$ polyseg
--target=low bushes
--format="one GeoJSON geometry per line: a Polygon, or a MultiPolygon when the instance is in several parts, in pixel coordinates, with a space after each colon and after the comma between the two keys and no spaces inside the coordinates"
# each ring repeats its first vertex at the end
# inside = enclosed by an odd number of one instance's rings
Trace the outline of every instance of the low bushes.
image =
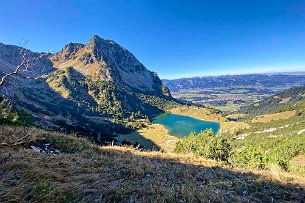
{"type": "Polygon", "coordinates": [[[290,162],[296,156],[305,154],[305,136],[299,135],[295,135],[279,137],[260,137],[254,136],[241,141],[229,141],[220,136],[215,136],[212,130],[208,130],[197,134],[196,133],[192,133],[181,141],[178,142],[176,146],[175,152],[182,153],[192,153],[203,157],[225,162],[235,166],[256,169],[269,169],[271,165],[275,165],[281,168],[281,170],[288,171],[296,171],[295,166],[292,166],[290,162]]]}
{"type": "Polygon", "coordinates": [[[194,133],[192,133],[181,141],[178,142],[176,147],[175,152],[182,153],[193,153],[204,157],[221,161],[228,162],[231,154],[232,149],[230,143],[225,139],[219,136],[214,136],[214,134],[212,130],[208,130],[198,134],[194,133]]]}
{"type": "Polygon", "coordinates": [[[8,107],[3,108],[3,106],[0,106],[0,124],[7,124],[16,125],[29,126],[33,124],[34,120],[34,118],[24,110],[16,111],[12,110],[12,108],[8,107]]]}

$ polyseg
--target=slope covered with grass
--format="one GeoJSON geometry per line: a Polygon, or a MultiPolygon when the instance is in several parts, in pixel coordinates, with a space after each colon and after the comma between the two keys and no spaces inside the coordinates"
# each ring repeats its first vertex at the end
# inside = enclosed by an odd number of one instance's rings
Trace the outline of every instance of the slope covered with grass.
{"type": "Polygon", "coordinates": [[[305,161],[304,157],[305,153],[305,99],[304,95],[305,87],[296,87],[285,91],[260,102],[244,108],[250,110],[242,119],[244,122],[248,124],[249,128],[241,129],[235,132],[234,135],[223,134],[222,136],[227,138],[230,142],[235,154],[232,156],[233,162],[242,167],[253,168],[267,168],[271,165],[274,165],[292,173],[305,176],[305,161]]]}
{"type": "Polygon", "coordinates": [[[0,202],[209,202],[262,202],[283,201],[300,202],[304,199],[305,179],[276,169],[272,172],[256,170],[247,170],[230,166],[190,154],[183,154],[163,153],[154,151],[142,151],[128,147],[105,146],[101,147],[94,144],[85,139],[74,136],[34,129],[2,126],[0,138],[2,144],[0,148],[0,202]],[[15,142],[26,135],[28,136],[20,144],[13,146],[15,142]],[[37,149],[47,146],[53,150],[43,150],[37,153],[37,149]]]}
{"type": "Polygon", "coordinates": [[[300,102],[304,101],[305,95],[305,86],[301,86],[299,87],[294,87],[274,95],[267,98],[263,100],[244,107],[239,110],[239,113],[245,114],[253,116],[264,114],[275,113],[287,111],[288,111],[296,108],[294,107],[300,103],[300,102]]]}

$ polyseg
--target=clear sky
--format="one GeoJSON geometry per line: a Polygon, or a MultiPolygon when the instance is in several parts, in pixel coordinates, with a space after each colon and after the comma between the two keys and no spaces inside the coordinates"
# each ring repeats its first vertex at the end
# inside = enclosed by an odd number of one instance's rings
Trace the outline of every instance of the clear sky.
{"type": "Polygon", "coordinates": [[[7,44],[19,44],[25,40],[29,40],[28,48],[34,51],[58,51],[66,44],[70,42],[87,43],[92,35],[96,34],[104,38],[114,40],[129,50],[149,69],[157,72],[161,78],[175,78],[195,76],[243,73],[287,71],[305,71],[305,0],[212,0],[208,1],[184,0],[72,0],[0,0],[0,42],[7,44]]]}

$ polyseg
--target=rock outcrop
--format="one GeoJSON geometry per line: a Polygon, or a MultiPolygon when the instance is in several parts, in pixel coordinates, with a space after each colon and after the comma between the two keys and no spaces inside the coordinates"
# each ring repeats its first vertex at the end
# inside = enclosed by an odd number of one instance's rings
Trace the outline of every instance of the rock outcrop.
{"type": "Polygon", "coordinates": [[[169,93],[163,94],[162,87],[162,83],[157,74],[146,69],[145,67],[134,55],[124,48],[111,40],[105,40],[97,36],[93,36],[87,45],[72,43],[67,45],[59,52],[55,54],[50,58],[56,68],[62,69],[71,66],[84,75],[89,76],[94,80],[111,81],[129,90],[134,89],[141,92],[157,94],[169,96],[169,93]]]}

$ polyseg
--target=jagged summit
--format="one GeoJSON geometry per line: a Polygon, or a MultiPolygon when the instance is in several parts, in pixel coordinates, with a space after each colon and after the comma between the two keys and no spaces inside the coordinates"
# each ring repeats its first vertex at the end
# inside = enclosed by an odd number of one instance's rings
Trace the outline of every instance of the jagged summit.
{"type": "Polygon", "coordinates": [[[75,43],[71,43],[65,46],[62,50],[51,57],[54,67],[61,69],[70,66],[85,75],[91,77],[95,80],[112,81],[128,89],[136,89],[139,91],[149,92],[159,94],[163,94],[162,87],[162,82],[156,74],[146,69],[146,67],[130,52],[112,40],[106,40],[95,34],[90,40],[88,44],[86,45],[75,43]]]}
{"type": "Polygon", "coordinates": [[[102,43],[107,43],[111,42],[114,43],[114,41],[112,40],[105,39],[97,35],[93,35],[90,39],[88,44],[92,44],[90,45],[102,43]]]}
{"type": "Polygon", "coordinates": [[[94,35],[90,38],[89,43],[92,42],[100,42],[100,41],[104,42],[117,43],[113,40],[109,39],[105,39],[101,37],[98,35],[94,35]]]}
{"type": "Polygon", "coordinates": [[[93,35],[89,41],[88,44],[89,47],[90,45],[93,49],[98,47],[103,46],[107,47],[108,46],[110,47],[115,46],[120,48],[130,53],[131,54],[129,51],[117,43],[113,40],[107,39],[105,39],[97,35],[93,35]]]}

